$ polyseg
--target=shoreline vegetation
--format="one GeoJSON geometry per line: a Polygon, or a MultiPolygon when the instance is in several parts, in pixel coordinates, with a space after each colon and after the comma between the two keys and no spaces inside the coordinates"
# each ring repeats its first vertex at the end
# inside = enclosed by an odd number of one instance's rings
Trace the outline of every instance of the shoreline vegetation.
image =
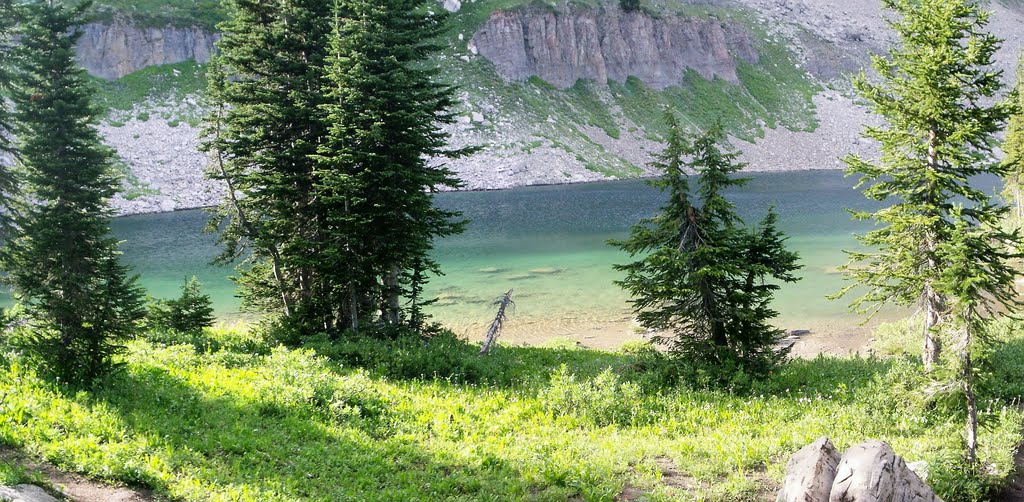
{"type": "MultiPolygon", "coordinates": [[[[696,135],[666,106],[666,147],[649,166],[666,175],[649,183],[668,196],[656,214],[635,218],[627,238],[604,240],[634,261],[611,265],[630,301],[617,318],[632,334],[612,343],[599,317],[564,319],[567,328],[591,330],[529,346],[518,345],[514,329],[495,346],[514,289],[495,303],[477,303],[498,312],[485,346],[431,317],[438,303],[426,285],[443,270],[432,254],[439,240],[465,232],[469,217],[434,200],[437,191],[463,185],[456,172],[427,159],[467,157],[478,148],[454,145],[443,125],[456,123],[457,88],[440,83],[444,69],[430,59],[451,27],[429,0],[354,0],[269,3],[234,1],[209,71],[202,145],[226,196],[207,226],[219,234],[220,264],[235,264],[241,308],[264,315],[251,324],[215,325],[214,302],[193,276],[176,299],[149,298],[125,264],[110,225],[117,161],[97,136],[92,90],[73,57],[84,5],[0,2],[0,11],[19,16],[17,36],[8,37],[0,15],[0,51],[16,38],[11,75],[0,58],[0,87],[13,89],[12,127],[0,114],[0,132],[18,132],[17,166],[0,170],[0,183],[14,193],[0,228],[8,233],[0,260],[18,303],[0,315],[0,445],[91,479],[138,488],[156,500],[424,500],[749,501],[774,499],[793,451],[824,435],[841,451],[868,438],[885,442],[946,502],[998,501],[1015,479],[1024,433],[1024,319],[1016,317],[1022,251],[1020,123],[1024,118],[1023,83],[1004,102],[992,57],[1001,41],[983,30],[990,16],[974,0],[885,0],[899,43],[872,63],[880,79],[854,78],[853,86],[885,124],[863,130],[883,152],[877,160],[851,154],[843,159],[863,196],[884,207],[849,209],[851,220],[873,223],[840,271],[850,283],[829,300],[849,295],[858,316],[920,306],[913,316],[850,334],[848,325],[780,327],[775,294],[803,268],[773,205],[752,219],[738,210],[729,188],[745,185],[738,154],[727,143],[728,111],[710,102],[696,135]],[[1009,196],[1001,200],[971,185],[971,177],[984,174],[1004,179],[1009,196]],[[1007,122],[1008,161],[991,155],[1007,122]]],[[[550,304],[568,302],[567,263],[510,269],[507,282],[553,278],[561,284],[550,304]]],[[[17,462],[0,468],[0,483],[49,483],[17,462]]],[[[503,257],[489,255],[481,272],[492,286],[503,257]]],[[[552,337],[553,326],[534,322],[525,328],[552,337]]],[[[855,475],[879,483],[877,465],[855,475]]],[[[622,0],[622,9],[640,9],[640,2],[622,0]]],[[[592,288],[580,297],[596,306],[592,288]]]]}
{"type": "MultiPolygon", "coordinates": [[[[37,459],[108,482],[152,490],[155,496],[182,500],[569,500],[636,500],[765,500],[774,496],[790,453],[827,433],[840,449],[872,436],[889,442],[908,462],[924,461],[928,481],[945,500],[984,500],[1000,490],[1014,470],[1013,458],[1024,424],[1024,413],[1018,411],[1024,379],[1014,368],[1024,362],[1024,325],[1001,321],[997,333],[1000,342],[984,356],[992,371],[980,384],[982,473],[971,476],[956,466],[962,445],[956,398],[930,398],[917,391],[923,382],[914,332],[906,322],[884,325],[877,331],[876,356],[793,358],[760,382],[738,374],[727,389],[693,383],[666,387],[659,380],[657,356],[640,344],[630,342],[613,351],[585,349],[559,341],[540,347],[501,346],[490,356],[478,356],[479,346],[442,333],[430,339],[310,341],[292,349],[276,343],[274,330],[259,326],[218,326],[193,335],[154,331],[128,343],[123,371],[112,374],[93,392],[71,392],[42,378],[18,355],[6,354],[0,378],[5,420],[0,423],[0,438],[37,459]]],[[[701,375],[699,364],[685,370],[701,375]]]]}

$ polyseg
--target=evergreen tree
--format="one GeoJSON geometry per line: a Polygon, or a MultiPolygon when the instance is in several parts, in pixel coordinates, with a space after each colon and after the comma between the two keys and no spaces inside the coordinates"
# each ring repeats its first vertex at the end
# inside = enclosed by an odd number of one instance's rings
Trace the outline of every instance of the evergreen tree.
{"type": "Polygon", "coordinates": [[[226,261],[252,251],[240,279],[247,305],[261,309],[280,309],[299,331],[357,328],[362,322],[422,326],[422,289],[426,276],[439,271],[428,255],[434,238],[461,231],[458,214],[434,208],[433,192],[460,184],[448,169],[426,159],[464,154],[444,149],[447,137],[438,125],[451,122],[452,87],[436,82],[437,70],[429,64],[428,56],[440,49],[435,39],[445,30],[445,16],[431,13],[429,0],[311,0],[269,3],[249,0],[233,1],[234,18],[221,27],[224,33],[211,74],[205,148],[214,159],[212,176],[228,183],[228,196],[213,226],[222,227],[226,261]]]}
{"type": "Polygon", "coordinates": [[[783,236],[776,228],[776,216],[771,209],[758,230],[746,230],[733,205],[723,195],[724,190],[744,184],[746,179],[733,176],[744,166],[736,161],[737,154],[722,152],[717,145],[725,138],[721,128],[713,128],[688,144],[674,115],[668,113],[669,132],[666,149],[652,165],[664,172],[664,177],[650,183],[669,192],[668,202],[655,217],[643,220],[632,228],[629,240],[611,242],[634,256],[647,255],[641,260],[614,268],[626,273],[626,278],[616,283],[633,294],[632,303],[639,322],[644,328],[672,332],[668,337],[660,337],[655,341],[668,342],[674,352],[714,359],[721,363],[736,361],[755,371],[764,369],[777,361],[772,346],[782,332],[768,323],[776,314],[769,305],[777,285],[768,281],[795,281],[797,255],[785,249],[783,236]],[[695,170],[698,183],[696,194],[691,194],[685,170],[695,170]]]}
{"type": "Polygon", "coordinates": [[[924,363],[930,370],[941,352],[936,328],[947,309],[948,294],[936,285],[949,263],[939,248],[949,241],[960,217],[974,226],[988,219],[988,195],[970,186],[970,177],[986,173],[1002,175],[1005,170],[990,160],[995,136],[1009,115],[1006,103],[990,104],[1000,87],[1000,73],[990,68],[999,40],[984,31],[989,16],[974,0],[884,0],[884,5],[898,16],[888,22],[900,38],[900,45],[889,52],[888,58],[873,56],[873,66],[881,79],[877,83],[862,74],[853,81],[856,89],[870,104],[872,109],[887,122],[887,126],[865,128],[864,136],[880,142],[882,155],[878,162],[852,155],[845,158],[849,174],[859,176],[866,198],[891,204],[875,212],[854,212],[855,219],[872,220],[880,227],[860,237],[860,241],[874,251],[848,253],[852,262],[843,270],[854,283],[835,296],[842,296],[857,286],[866,286],[866,293],[854,301],[851,307],[860,312],[873,312],[887,303],[906,306],[917,303],[923,310],[924,363]],[[951,199],[962,198],[970,208],[954,215],[951,199]]]}
{"type": "Polygon", "coordinates": [[[119,342],[132,333],[143,314],[141,292],[126,268],[118,262],[118,242],[108,234],[112,212],[107,203],[119,184],[114,174],[112,150],[104,147],[94,126],[96,111],[91,103],[92,91],[86,73],[75,63],[75,44],[80,36],[80,19],[88,3],[73,8],[45,2],[27,3],[19,47],[16,51],[17,69],[13,95],[16,106],[14,117],[26,194],[15,220],[15,239],[8,241],[2,257],[17,300],[23,304],[32,328],[32,348],[43,358],[61,380],[88,385],[110,367],[119,342]]]}
{"type": "Polygon", "coordinates": [[[455,188],[462,185],[450,170],[427,159],[461,155],[467,151],[446,151],[447,136],[439,125],[451,122],[453,87],[437,82],[437,70],[427,59],[440,49],[436,41],[446,28],[444,15],[429,14],[429,0],[350,0],[337,3],[328,69],[330,103],[324,106],[331,128],[318,157],[321,212],[331,215],[332,231],[337,237],[320,262],[323,272],[339,278],[334,304],[339,306],[337,317],[339,325],[355,328],[370,312],[381,311],[384,324],[397,325],[403,320],[417,329],[423,325],[421,293],[427,274],[440,272],[428,255],[434,239],[462,231],[464,224],[458,220],[459,213],[441,210],[433,205],[433,193],[442,188],[455,188]],[[408,309],[401,308],[400,297],[408,300],[408,309]]]}
{"type": "Polygon", "coordinates": [[[640,0],[620,0],[620,6],[624,11],[629,12],[636,11],[640,10],[641,6],[640,4],[640,0]]]}
{"type": "Polygon", "coordinates": [[[207,119],[204,148],[215,158],[211,177],[225,182],[229,188],[222,210],[211,227],[221,227],[225,250],[221,258],[226,262],[246,257],[238,278],[246,307],[258,310],[280,310],[290,321],[311,329],[328,329],[330,315],[322,306],[323,278],[315,275],[325,244],[333,237],[325,233],[324,216],[314,204],[317,179],[313,157],[325,135],[327,124],[321,108],[325,101],[323,72],[331,24],[331,9],[328,0],[287,0],[281,3],[258,0],[232,0],[227,3],[233,18],[220,25],[223,35],[218,44],[219,56],[213,65],[208,100],[211,112],[207,119]]]}
{"type": "Polygon", "coordinates": [[[954,382],[964,391],[967,414],[966,442],[968,464],[976,463],[978,418],[974,384],[975,369],[971,354],[980,342],[986,342],[986,332],[992,320],[1000,315],[1002,310],[1013,309],[1020,306],[1014,286],[1017,273],[1007,262],[1015,256],[1001,248],[1000,243],[1019,244],[1021,238],[1015,233],[1009,234],[998,225],[1009,209],[1005,207],[987,204],[972,210],[957,204],[950,209],[954,226],[947,241],[941,243],[937,251],[946,265],[936,283],[936,289],[943,292],[948,299],[943,321],[957,348],[954,382]],[[968,212],[979,214],[981,222],[967,216],[968,212]]]}
{"type": "Polygon", "coordinates": [[[1024,54],[1020,54],[1018,60],[1018,64],[1014,91],[1011,95],[1010,102],[1013,107],[1013,112],[1007,124],[1005,141],[1002,148],[1006,156],[1003,162],[1003,167],[1007,172],[1006,196],[1013,204],[1012,220],[1014,226],[1019,228],[1024,220],[1024,165],[1024,54]]]}
{"type": "Polygon", "coordinates": [[[150,303],[146,317],[149,329],[168,330],[180,333],[197,335],[202,333],[204,329],[212,326],[215,319],[212,301],[209,295],[202,293],[200,281],[194,276],[184,282],[181,288],[181,294],[178,298],[165,300],[155,300],[150,303]]]}
{"type": "Polygon", "coordinates": [[[16,191],[17,185],[11,166],[15,153],[12,134],[11,114],[6,96],[10,92],[12,81],[11,68],[10,64],[14,57],[10,34],[16,19],[16,12],[11,0],[0,0],[0,230],[9,230],[12,207],[11,198],[16,191]]]}

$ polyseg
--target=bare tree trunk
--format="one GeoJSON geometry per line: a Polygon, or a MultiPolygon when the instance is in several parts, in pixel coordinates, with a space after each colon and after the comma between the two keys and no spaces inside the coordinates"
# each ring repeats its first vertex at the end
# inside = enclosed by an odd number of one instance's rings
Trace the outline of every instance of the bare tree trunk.
{"type": "Polygon", "coordinates": [[[511,289],[500,298],[495,302],[498,306],[498,310],[495,318],[488,330],[485,336],[485,341],[479,354],[487,354],[496,344],[497,339],[504,325],[505,320],[507,319],[506,310],[510,305],[514,306],[512,299],[513,290],[511,289]]]}
{"type": "MultiPolygon", "coordinates": [[[[925,289],[922,293],[925,311],[923,331],[924,344],[922,358],[926,371],[931,371],[938,360],[941,352],[941,343],[935,336],[933,329],[941,320],[940,316],[945,308],[945,302],[941,295],[933,290],[930,279],[926,284],[925,289]]],[[[934,235],[930,230],[926,230],[922,250],[926,254],[928,267],[927,274],[933,275],[940,266],[935,260],[934,254],[936,245],[934,235]]],[[[938,171],[938,132],[934,124],[929,131],[929,140],[927,156],[927,169],[933,172],[938,171]]],[[[930,194],[934,190],[928,190],[930,194]]]]}
{"type": "Polygon", "coordinates": [[[400,292],[399,281],[400,271],[397,266],[392,266],[386,279],[385,284],[387,299],[387,307],[384,315],[387,323],[396,326],[399,324],[400,312],[400,292]]]}
{"type": "Polygon", "coordinates": [[[354,332],[358,332],[359,327],[358,308],[358,296],[354,285],[350,283],[349,286],[349,295],[347,309],[348,307],[349,326],[354,332]]]}
{"type": "MultiPolygon", "coordinates": [[[[221,139],[220,135],[221,127],[218,119],[215,142],[218,146],[216,150],[216,158],[219,171],[227,186],[230,202],[237,215],[239,223],[251,237],[255,235],[255,231],[240,205],[232,179],[227,175],[222,153],[219,146],[221,139]]],[[[285,316],[290,316],[292,309],[291,302],[285,288],[279,251],[275,245],[269,244],[266,250],[271,257],[273,273],[278,290],[282,300],[285,316]]]]}
{"type": "Polygon", "coordinates": [[[928,285],[924,295],[924,306],[925,310],[923,324],[923,337],[924,343],[923,347],[922,360],[926,371],[932,371],[939,358],[941,351],[941,343],[934,333],[934,327],[940,323],[940,315],[944,307],[941,297],[928,285]]]}
{"type": "Polygon", "coordinates": [[[1024,219],[1024,201],[1022,201],[1022,197],[1020,185],[1020,178],[1019,174],[1015,176],[1015,201],[1016,215],[1018,222],[1022,219],[1024,219]]]}
{"type": "Polygon", "coordinates": [[[965,321],[965,328],[964,340],[962,341],[961,354],[962,376],[968,410],[967,431],[967,457],[968,463],[973,465],[976,461],[978,419],[976,397],[974,391],[972,362],[970,352],[972,340],[971,324],[975,313],[971,308],[967,314],[965,321]]]}

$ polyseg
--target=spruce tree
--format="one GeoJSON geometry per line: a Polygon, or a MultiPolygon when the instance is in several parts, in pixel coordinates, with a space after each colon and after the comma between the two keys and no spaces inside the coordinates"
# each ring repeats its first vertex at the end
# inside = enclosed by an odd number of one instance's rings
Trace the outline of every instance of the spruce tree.
{"type": "Polygon", "coordinates": [[[17,68],[13,95],[16,106],[14,115],[25,194],[15,221],[14,238],[8,242],[3,254],[4,267],[30,322],[31,347],[62,381],[88,385],[110,368],[121,341],[132,333],[143,314],[141,292],[125,266],[119,264],[118,242],[110,236],[109,225],[112,212],[107,202],[117,189],[112,150],[103,146],[95,126],[96,111],[91,102],[93,92],[85,72],[75,62],[75,44],[80,36],[80,19],[89,3],[74,7],[34,1],[24,6],[25,17],[16,54],[17,68]]]}
{"type": "Polygon", "coordinates": [[[225,250],[221,257],[225,262],[246,257],[238,278],[245,306],[258,310],[277,310],[290,320],[306,329],[330,329],[330,310],[322,307],[325,278],[315,275],[325,244],[334,237],[326,233],[325,217],[314,204],[317,179],[313,157],[326,133],[327,124],[321,108],[325,101],[323,72],[332,17],[329,0],[289,0],[282,2],[236,0],[227,2],[232,18],[219,26],[223,34],[211,77],[205,147],[213,158],[212,178],[226,182],[229,188],[222,210],[212,226],[221,228],[225,250]]]}
{"type": "Polygon", "coordinates": [[[222,228],[226,260],[249,256],[240,278],[247,305],[261,309],[279,309],[299,332],[356,328],[362,323],[423,325],[421,293],[425,278],[439,270],[428,254],[435,238],[462,230],[456,214],[433,207],[433,192],[460,184],[448,169],[428,159],[465,153],[445,150],[446,136],[440,125],[451,121],[452,88],[437,81],[437,70],[427,59],[440,48],[436,38],[446,30],[444,14],[432,14],[429,0],[345,0],[293,1],[283,4],[237,0],[232,3],[233,19],[222,25],[223,36],[211,75],[205,149],[213,156],[212,176],[227,183],[229,194],[213,226],[222,228]]]}
{"type": "Polygon", "coordinates": [[[878,228],[858,238],[872,250],[848,253],[851,260],[844,270],[853,283],[835,296],[839,297],[862,285],[866,292],[852,302],[852,308],[862,313],[873,312],[887,304],[906,306],[916,304],[923,310],[923,362],[930,370],[941,354],[937,327],[948,308],[948,294],[936,285],[950,263],[939,247],[950,240],[960,218],[975,226],[987,219],[988,195],[969,184],[971,176],[988,173],[1003,175],[1004,169],[991,160],[994,137],[1007,119],[1009,108],[1005,103],[991,104],[1000,87],[1000,73],[990,67],[1000,41],[984,31],[989,16],[974,0],[884,0],[884,5],[897,15],[889,23],[901,42],[884,57],[871,57],[880,80],[873,80],[862,74],[853,80],[855,88],[887,125],[866,128],[863,135],[881,143],[881,157],[877,161],[853,155],[845,157],[849,175],[858,175],[866,197],[889,205],[875,212],[854,211],[854,219],[874,221],[878,228]],[[970,208],[954,215],[951,201],[958,197],[970,208]]]}
{"type": "Polygon", "coordinates": [[[15,176],[11,168],[15,154],[10,107],[6,96],[10,93],[12,81],[12,70],[11,63],[14,58],[12,42],[10,35],[16,19],[16,12],[11,0],[0,0],[0,231],[9,230],[12,207],[11,199],[17,188],[15,176]]]}
{"type": "Polygon", "coordinates": [[[955,343],[957,350],[953,382],[964,392],[967,418],[966,436],[967,462],[974,465],[977,459],[978,431],[978,408],[974,388],[974,374],[976,370],[972,356],[980,343],[987,342],[987,331],[992,321],[1007,310],[1012,311],[1021,305],[1014,287],[1017,271],[1008,265],[1009,259],[1020,256],[1007,251],[1001,244],[1007,243],[1019,245],[1020,237],[1016,232],[1008,233],[1000,226],[1001,220],[1010,210],[1006,207],[989,203],[972,209],[955,203],[950,210],[954,225],[947,240],[939,245],[937,252],[947,265],[936,282],[936,288],[947,296],[947,310],[943,313],[945,329],[955,343]],[[977,214],[977,218],[966,213],[977,214]]]}
{"type": "Polygon", "coordinates": [[[668,343],[673,352],[725,363],[738,363],[755,372],[764,370],[778,360],[772,346],[782,333],[769,322],[777,314],[769,307],[778,281],[796,281],[792,273],[799,268],[796,254],[785,249],[783,236],[776,227],[776,214],[770,210],[758,229],[747,229],[723,192],[731,187],[741,186],[747,180],[734,176],[744,165],[736,161],[737,154],[724,152],[718,146],[724,139],[722,128],[713,128],[688,143],[673,113],[667,113],[669,132],[666,148],[652,165],[663,172],[664,176],[650,184],[669,192],[668,202],[655,217],[643,220],[633,227],[628,240],[611,242],[633,256],[645,255],[641,260],[614,267],[627,275],[616,283],[630,292],[639,323],[646,328],[671,333],[655,340],[668,343]],[[696,193],[691,193],[686,170],[695,171],[698,184],[696,193]]]}
{"type": "Polygon", "coordinates": [[[1013,226],[1019,228],[1024,221],[1024,166],[1024,54],[1021,54],[1018,59],[1015,88],[1009,102],[1013,107],[1013,113],[1009,119],[1006,130],[1006,136],[1002,148],[1006,156],[1003,162],[1003,168],[1007,171],[1006,178],[1006,189],[1005,193],[1013,206],[1011,218],[1013,226]]]}
{"type": "Polygon", "coordinates": [[[328,69],[330,102],[324,106],[331,128],[318,157],[322,212],[331,216],[337,238],[320,263],[324,273],[340,278],[335,304],[339,306],[338,324],[355,328],[369,312],[381,311],[384,324],[396,325],[403,321],[418,329],[423,323],[421,292],[428,274],[440,272],[428,254],[435,238],[459,233],[465,224],[457,220],[460,214],[435,208],[432,194],[441,188],[458,188],[462,183],[444,166],[427,159],[465,154],[446,149],[447,136],[439,125],[453,121],[447,110],[452,106],[453,88],[437,81],[437,70],[427,59],[440,49],[436,41],[446,28],[444,15],[428,13],[430,2],[422,0],[344,0],[337,3],[328,69]],[[405,298],[408,307],[403,308],[399,298],[405,298]]]}

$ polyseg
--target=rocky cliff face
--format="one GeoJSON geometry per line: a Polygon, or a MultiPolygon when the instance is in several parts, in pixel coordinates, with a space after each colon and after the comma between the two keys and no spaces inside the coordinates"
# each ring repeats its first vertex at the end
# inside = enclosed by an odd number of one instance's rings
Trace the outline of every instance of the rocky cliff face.
{"type": "Polygon", "coordinates": [[[528,8],[514,11],[497,11],[473,37],[472,44],[480,54],[494,63],[499,74],[507,80],[522,81],[534,75],[560,88],[572,87],[580,78],[604,83],[611,79],[622,83],[628,76],[636,76],[653,88],[660,89],[679,84],[685,69],[693,69],[706,78],[718,77],[731,82],[737,81],[736,58],[752,63],[759,61],[752,35],[746,29],[713,19],[695,19],[672,16],[657,19],[640,12],[623,12],[617,8],[591,9],[573,9],[563,12],[537,8],[528,8]]]}
{"type": "Polygon", "coordinates": [[[123,20],[118,20],[109,24],[93,23],[83,26],[83,35],[79,42],[77,52],[80,63],[92,74],[107,79],[115,79],[152,65],[168,64],[191,60],[202,62],[208,61],[217,35],[196,27],[181,28],[173,27],[140,27],[123,20]]]}

